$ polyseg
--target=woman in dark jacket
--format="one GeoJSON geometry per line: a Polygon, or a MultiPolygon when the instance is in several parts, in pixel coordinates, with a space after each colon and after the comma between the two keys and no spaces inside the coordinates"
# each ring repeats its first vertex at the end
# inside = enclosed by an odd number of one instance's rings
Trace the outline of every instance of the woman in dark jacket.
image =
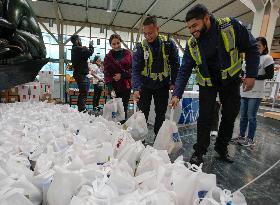
{"type": "Polygon", "coordinates": [[[105,56],[104,63],[104,79],[110,93],[114,90],[117,98],[121,98],[124,106],[125,116],[127,120],[127,115],[128,103],[130,98],[131,90],[131,77],[132,59],[132,55],[130,51],[125,49],[121,48],[121,42],[122,40],[120,36],[116,34],[110,36],[109,42],[112,48],[112,50],[105,56]]]}

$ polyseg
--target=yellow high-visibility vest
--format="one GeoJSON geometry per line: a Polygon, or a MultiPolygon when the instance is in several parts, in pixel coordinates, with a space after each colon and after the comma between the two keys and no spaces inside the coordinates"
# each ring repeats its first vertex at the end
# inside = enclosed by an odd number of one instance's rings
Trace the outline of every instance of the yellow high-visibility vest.
{"type": "Polygon", "coordinates": [[[147,40],[146,39],[141,42],[143,43],[141,43],[144,54],[144,58],[145,64],[143,71],[140,73],[144,76],[152,78],[153,80],[157,80],[158,79],[161,81],[170,75],[170,67],[168,57],[169,59],[169,54],[166,54],[166,51],[164,42],[168,39],[164,36],[159,35],[161,47],[164,63],[164,68],[163,72],[159,73],[154,73],[152,72],[153,56],[151,49],[148,44],[147,40]]]}
{"type": "MultiPolygon", "coordinates": [[[[223,80],[227,79],[228,75],[232,77],[236,74],[241,70],[241,59],[239,55],[239,52],[236,46],[236,41],[235,32],[230,18],[226,17],[227,18],[217,18],[217,21],[220,27],[221,31],[221,33],[225,48],[230,57],[231,60],[230,65],[228,68],[222,68],[221,71],[222,78],[223,80]]],[[[195,38],[191,37],[188,41],[189,50],[192,57],[195,60],[196,64],[196,80],[199,85],[204,86],[212,86],[212,82],[211,81],[210,76],[203,76],[201,71],[202,67],[202,60],[198,44],[195,38]]]]}

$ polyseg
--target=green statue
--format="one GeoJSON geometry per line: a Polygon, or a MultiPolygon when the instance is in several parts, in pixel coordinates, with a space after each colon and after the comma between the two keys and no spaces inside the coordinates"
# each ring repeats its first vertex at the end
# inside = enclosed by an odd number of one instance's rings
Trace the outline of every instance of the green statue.
{"type": "Polygon", "coordinates": [[[37,21],[34,13],[26,0],[0,0],[0,90],[4,89],[27,82],[33,81],[38,72],[47,61],[46,56],[46,51],[40,28],[37,21]]]}

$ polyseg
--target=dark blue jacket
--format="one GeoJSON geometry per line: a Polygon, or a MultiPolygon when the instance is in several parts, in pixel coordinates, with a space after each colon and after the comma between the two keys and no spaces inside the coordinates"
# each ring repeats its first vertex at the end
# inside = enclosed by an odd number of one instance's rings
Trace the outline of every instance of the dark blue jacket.
{"type": "MultiPolygon", "coordinates": [[[[201,55],[204,62],[206,61],[207,68],[209,72],[212,83],[216,86],[224,86],[234,81],[239,80],[238,74],[233,78],[228,77],[225,81],[221,79],[221,69],[226,68],[230,66],[230,61],[229,56],[225,49],[224,42],[223,42],[219,26],[214,17],[211,17],[211,28],[207,33],[203,35],[197,40],[201,55]]],[[[231,18],[233,27],[234,27],[236,39],[236,45],[239,53],[245,53],[246,65],[246,71],[247,77],[255,78],[257,77],[259,62],[259,54],[257,44],[255,39],[245,26],[240,23],[237,19],[231,18]]],[[[181,98],[187,83],[194,67],[196,67],[196,63],[191,56],[187,42],[182,62],[176,81],[175,86],[175,90],[173,95],[181,98]]]]}
{"type": "MultiPolygon", "coordinates": [[[[161,82],[158,80],[155,81],[148,77],[143,76],[141,73],[143,71],[145,64],[144,56],[144,52],[141,43],[137,43],[136,50],[133,55],[132,68],[132,82],[133,90],[136,91],[142,90],[140,89],[144,87],[146,88],[155,90],[170,85],[170,84],[175,85],[175,82],[180,64],[179,63],[179,57],[178,50],[175,44],[172,40],[168,40],[170,41],[169,51],[170,49],[169,56],[169,61],[171,72],[171,83],[170,80],[170,76],[162,80],[161,82]]],[[[158,73],[163,72],[164,68],[163,56],[159,54],[161,54],[161,49],[159,36],[153,43],[149,43],[149,47],[150,47],[153,53],[154,60],[151,68],[153,72],[158,73]]]]}

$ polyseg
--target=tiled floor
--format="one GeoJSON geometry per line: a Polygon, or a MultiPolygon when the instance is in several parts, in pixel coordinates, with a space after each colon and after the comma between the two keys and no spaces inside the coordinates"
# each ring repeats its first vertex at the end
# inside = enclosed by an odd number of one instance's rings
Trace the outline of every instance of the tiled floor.
{"type": "MultiPolygon", "coordinates": [[[[252,148],[244,147],[237,145],[229,144],[229,152],[234,158],[235,162],[232,164],[228,164],[215,159],[217,155],[213,149],[213,145],[216,139],[212,138],[210,147],[209,147],[207,155],[204,157],[205,163],[203,167],[204,172],[217,174],[217,181],[219,186],[224,189],[228,189],[234,191],[242,187],[267,170],[280,159],[280,121],[276,121],[268,119],[262,117],[258,117],[259,122],[256,135],[256,146],[252,148]]],[[[241,191],[246,197],[248,205],[280,205],[280,163],[260,178],[242,190],[241,191]]],[[[176,159],[179,155],[183,155],[185,160],[188,161],[193,151],[192,147],[196,140],[196,125],[192,125],[179,129],[179,131],[184,145],[182,150],[178,153],[176,155],[170,156],[172,160],[176,159]]],[[[237,118],[233,137],[238,135],[239,120],[237,118]]],[[[147,140],[152,141],[153,133],[151,130],[147,140]]]]}

